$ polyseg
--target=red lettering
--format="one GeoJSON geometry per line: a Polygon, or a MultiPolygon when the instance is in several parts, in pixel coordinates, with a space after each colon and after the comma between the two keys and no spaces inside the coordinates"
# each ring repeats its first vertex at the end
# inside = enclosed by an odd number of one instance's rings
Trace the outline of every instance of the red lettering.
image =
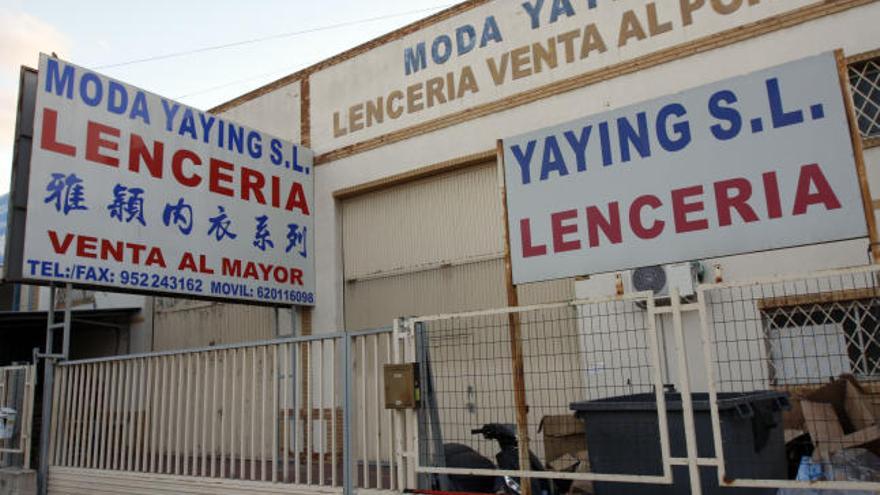
{"type": "Polygon", "coordinates": [[[167,267],[161,250],[156,247],[152,247],[146,259],[145,264],[147,266],[157,265],[163,268],[167,267]]]}
{"type": "Polygon", "coordinates": [[[781,201],[777,177],[775,172],[767,172],[762,175],[767,206],[768,217],[771,219],[782,218],[782,212],[781,201]]]}
{"type": "Polygon", "coordinates": [[[827,210],[832,210],[841,208],[841,204],[836,196],[818,164],[810,164],[804,165],[801,169],[793,211],[793,215],[800,215],[805,214],[810,206],[816,204],[823,204],[827,210]],[[812,192],[814,185],[816,189],[816,193],[812,192]]]}
{"type": "Polygon", "coordinates": [[[563,222],[567,220],[576,219],[578,215],[577,210],[568,210],[551,214],[551,227],[552,231],[554,252],[559,253],[581,249],[581,242],[577,239],[566,241],[565,236],[571,234],[577,233],[578,229],[577,224],[572,224],[564,225],[563,222]]]}
{"type": "Polygon", "coordinates": [[[56,254],[66,254],[69,248],[73,241],[74,237],[72,234],[65,234],[64,241],[59,244],[58,234],[52,230],[48,230],[48,234],[52,247],[56,254]]]}
{"type": "Polygon", "coordinates": [[[265,186],[265,178],[261,172],[245,167],[241,168],[242,189],[241,194],[244,201],[250,200],[252,192],[258,203],[265,205],[266,203],[262,188],[265,186]]]}
{"type": "Polygon", "coordinates": [[[80,257],[89,258],[97,258],[96,252],[98,239],[94,237],[81,235],[77,237],[76,255],[80,257]]]}
{"type": "Polygon", "coordinates": [[[178,270],[187,270],[198,273],[198,271],[193,254],[189,252],[185,252],[182,257],[180,262],[178,266],[178,270]]]}
{"type": "Polygon", "coordinates": [[[239,260],[231,260],[227,258],[223,258],[221,265],[222,273],[225,276],[235,277],[240,278],[242,275],[242,262],[239,260]]]}
{"type": "Polygon", "coordinates": [[[132,253],[132,264],[140,264],[141,253],[146,250],[147,246],[139,244],[129,243],[126,245],[131,249],[132,253]]]}
{"type": "Polygon", "coordinates": [[[271,176],[271,198],[272,206],[276,208],[280,208],[280,178],[276,176],[271,176]]]}
{"type": "Polygon", "coordinates": [[[103,239],[101,243],[100,259],[104,260],[111,258],[118,262],[122,262],[124,259],[124,243],[120,241],[113,242],[109,240],[103,239]]]}
{"type": "Polygon", "coordinates": [[[159,141],[154,141],[152,155],[142,138],[136,134],[132,134],[130,140],[129,165],[129,170],[139,173],[141,162],[145,165],[152,177],[161,179],[163,175],[164,144],[159,141]]]}
{"type": "Polygon", "coordinates": [[[300,286],[304,285],[302,278],[303,276],[303,272],[301,269],[293,268],[291,270],[291,285],[300,285],[300,286]]]}
{"type": "Polygon", "coordinates": [[[286,283],[289,275],[289,272],[284,268],[279,266],[275,267],[273,271],[274,281],[278,283],[286,283]]]}
{"type": "Polygon", "coordinates": [[[58,115],[56,111],[48,108],[44,108],[42,129],[41,136],[41,148],[61,154],[69,156],[75,156],[76,152],[76,148],[71,145],[58,142],[57,137],[57,125],[58,115]]]}
{"type": "Polygon", "coordinates": [[[194,173],[190,175],[185,175],[183,171],[183,164],[185,160],[189,160],[193,165],[198,166],[202,164],[202,162],[198,155],[188,150],[178,150],[172,157],[172,174],[178,183],[188,187],[197,187],[202,181],[201,177],[194,173]]]}
{"type": "Polygon", "coordinates": [[[538,245],[536,246],[532,245],[532,238],[530,226],[530,219],[526,218],[520,220],[521,241],[523,254],[522,252],[523,258],[528,258],[538,256],[543,256],[547,254],[547,249],[546,245],[538,245]]]}
{"type": "Polygon", "coordinates": [[[716,200],[716,205],[720,226],[728,226],[732,224],[732,210],[736,210],[740,217],[747,223],[758,221],[758,217],[748,202],[752,194],[752,187],[750,182],[744,178],[736,178],[718,182],[714,184],[716,200]],[[731,190],[735,192],[731,196],[731,190]]]}
{"type": "Polygon", "coordinates": [[[633,231],[639,239],[648,240],[653,239],[657,237],[662,233],[665,226],[665,222],[661,220],[655,220],[651,227],[646,227],[642,222],[642,210],[646,207],[650,207],[655,210],[662,206],[660,199],[653,195],[645,195],[637,197],[630,206],[629,217],[630,224],[633,231]]]}
{"type": "Polygon", "coordinates": [[[591,206],[586,209],[589,241],[590,248],[600,246],[599,233],[600,228],[608,240],[613,244],[620,244],[622,241],[622,231],[620,219],[620,212],[619,203],[615,201],[608,204],[609,212],[608,218],[604,216],[597,206],[591,206]]]}
{"type": "Polygon", "coordinates": [[[86,148],[85,156],[86,160],[114,167],[118,167],[119,163],[119,158],[101,154],[102,149],[118,151],[119,146],[118,142],[104,139],[107,135],[118,138],[121,130],[95,122],[89,121],[87,125],[86,148]]]}
{"type": "Polygon", "coordinates": [[[303,215],[309,215],[310,213],[309,207],[306,200],[304,191],[301,184],[297,182],[294,182],[291,187],[286,206],[287,211],[292,211],[295,209],[300,209],[303,215]]]}
{"type": "Polygon", "coordinates": [[[258,263],[257,265],[262,273],[261,279],[265,281],[268,281],[273,267],[272,265],[266,265],[262,263],[258,263]]]}
{"type": "Polygon", "coordinates": [[[259,275],[256,267],[253,262],[248,262],[245,267],[243,278],[251,278],[255,280],[259,280],[259,275]]]}
{"type": "Polygon", "coordinates": [[[233,171],[235,167],[231,163],[212,158],[210,161],[209,186],[209,191],[230,197],[234,196],[234,190],[221,183],[231,184],[233,179],[232,175],[224,173],[224,171],[233,171]]]}
{"type": "Polygon", "coordinates": [[[703,211],[704,205],[703,201],[685,202],[689,198],[703,194],[703,185],[698,185],[671,191],[671,196],[672,200],[673,216],[677,233],[684,233],[708,229],[709,225],[708,220],[704,219],[692,220],[688,220],[688,215],[692,213],[703,211]]]}

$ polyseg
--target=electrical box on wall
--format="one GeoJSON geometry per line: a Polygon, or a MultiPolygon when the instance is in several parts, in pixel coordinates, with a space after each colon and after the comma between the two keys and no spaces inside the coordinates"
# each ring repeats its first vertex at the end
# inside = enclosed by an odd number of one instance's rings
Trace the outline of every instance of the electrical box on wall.
{"type": "Polygon", "coordinates": [[[420,389],[418,369],[415,363],[407,363],[403,364],[388,364],[384,366],[385,409],[414,409],[418,407],[420,402],[420,389]]]}

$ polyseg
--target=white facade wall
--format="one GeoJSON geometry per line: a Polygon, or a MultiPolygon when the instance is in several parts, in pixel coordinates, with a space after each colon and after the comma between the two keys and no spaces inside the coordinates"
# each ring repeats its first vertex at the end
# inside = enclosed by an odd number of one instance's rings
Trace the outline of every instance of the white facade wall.
{"type": "MultiPolygon", "coordinates": [[[[320,302],[315,311],[315,328],[339,327],[343,320],[340,252],[339,211],[333,192],[433,164],[492,149],[498,139],[664,95],[839,48],[851,55],[877,49],[876,20],[880,18],[880,3],[867,5],[743,42],[647,69],[527,105],[345,158],[317,167],[316,184],[316,208],[318,295],[320,302]]],[[[727,280],[740,280],[754,277],[862,264],[867,261],[867,240],[721,259],[727,280]]],[[[871,150],[867,155],[868,166],[875,183],[879,180],[880,150],[871,150]]],[[[316,135],[312,146],[318,154],[330,150],[316,135]]],[[[355,85],[360,78],[351,76],[349,84],[355,85]]]]}

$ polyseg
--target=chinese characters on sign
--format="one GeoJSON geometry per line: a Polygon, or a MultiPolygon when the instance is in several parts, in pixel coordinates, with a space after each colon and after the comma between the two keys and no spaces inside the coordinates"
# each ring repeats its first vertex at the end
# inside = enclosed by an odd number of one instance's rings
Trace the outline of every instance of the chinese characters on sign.
{"type": "Polygon", "coordinates": [[[315,280],[312,241],[306,233],[314,228],[312,152],[297,145],[146,92],[44,54],[40,64],[22,270],[22,280],[67,282],[136,291],[255,301],[264,303],[313,305],[315,280]]]}

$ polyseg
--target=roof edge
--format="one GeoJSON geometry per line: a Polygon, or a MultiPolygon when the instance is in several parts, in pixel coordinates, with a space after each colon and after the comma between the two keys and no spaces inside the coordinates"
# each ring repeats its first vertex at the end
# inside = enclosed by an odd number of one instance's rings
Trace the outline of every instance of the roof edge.
{"type": "Polygon", "coordinates": [[[493,0],[467,0],[427,17],[420,19],[314,64],[252,90],[226,102],[220,104],[208,110],[211,114],[224,112],[292,83],[306,78],[311,74],[344,62],[378,47],[400,39],[405,36],[488,3],[493,0]]]}

